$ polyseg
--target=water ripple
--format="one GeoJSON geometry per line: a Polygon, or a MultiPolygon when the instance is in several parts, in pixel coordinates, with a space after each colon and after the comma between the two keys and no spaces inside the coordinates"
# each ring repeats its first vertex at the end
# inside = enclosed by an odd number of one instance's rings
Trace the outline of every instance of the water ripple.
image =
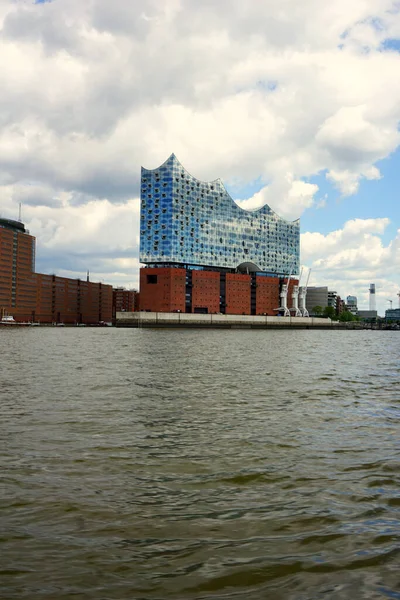
{"type": "Polygon", "coordinates": [[[399,444],[400,398],[400,336],[399,332],[275,331],[184,331],[34,328],[21,331],[2,331],[0,450],[0,580],[2,600],[93,600],[239,599],[330,600],[400,598],[400,448],[399,444]]]}

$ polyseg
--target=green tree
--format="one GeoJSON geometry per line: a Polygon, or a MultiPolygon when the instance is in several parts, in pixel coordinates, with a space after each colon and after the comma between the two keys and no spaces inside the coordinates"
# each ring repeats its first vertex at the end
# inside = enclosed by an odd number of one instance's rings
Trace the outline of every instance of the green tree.
{"type": "Polygon", "coordinates": [[[322,314],[323,310],[323,309],[320,305],[316,305],[318,306],[313,307],[312,312],[314,315],[319,316],[322,314]]]}
{"type": "Polygon", "coordinates": [[[349,311],[344,311],[340,314],[339,318],[339,321],[344,322],[348,322],[357,320],[355,316],[349,311]]]}
{"type": "Polygon", "coordinates": [[[336,315],[335,308],[331,306],[326,306],[323,311],[323,316],[331,319],[335,319],[336,317],[336,315]]]}

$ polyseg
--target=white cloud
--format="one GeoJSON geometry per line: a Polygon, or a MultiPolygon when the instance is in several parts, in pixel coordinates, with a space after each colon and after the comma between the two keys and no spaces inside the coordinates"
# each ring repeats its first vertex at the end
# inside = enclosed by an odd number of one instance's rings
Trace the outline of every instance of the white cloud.
{"type": "MultiPolygon", "coordinates": [[[[23,219],[27,228],[37,239],[36,266],[37,272],[54,273],[68,277],[86,277],[86,271],[90,270],[92,279],[114,284],[138,287],[139,207],[139,198],[131,199],[124,203],[116,205],[106,200],[91,200],[82,206],[71,205],[69,194],[64,192],[60,195],[59,204],[46,206],[29,204],[23,206],[23,219]]],[[[3,204],[4,211],[2,216],[17,218],[17,214],[12,213],[12,202],[9,197],[3,204]]]]}
{"type": "Polygon", "coordinates": [[[311,207],[314,203],[314,197],[318,190],[318,186],[299,180],[293,180],[293,174],[288,173],[284,179],[269,186],[264,187],[251,198],[247,200],[237,202],[242,208],[249,209],[259,208],[267,203],[272,209],[282,217],[288,220],[293,220],[298,219],[305,209],[311,207]]]}
{"type": "MultiPolygon", "coordinates": [[[[84,251],[99,251],[98,236],[105,236],[98,267],[106,260],[107,242],[115,253],[114,235],[121,240],[129,237],[125,224],[132,199],[137,196],[141,164],[152,169],[164,161],[173,150],[192,174],[205,180],[220,177],[227,182],[239,180],[245,185],[259,178],[264,187],[241,206],[254,207],[266,202],[283,217],[294,220],[310,207],[322,207],[317,185],[309,183],[311,176],[323,173],[345,196],[356,193],[361,181],[380,178],[376,163],[398,148],[400,113],[400,53],[385,48],[385,40],[400,37],[400,13],[393,0],[332,0],[328,4],[317,0],[248,1],[230,0],[145,0],[128,3],[124,0],[66,0],[35,5],[31,1],[0,2],[0,70],[3,78],[0,99],[0,211],[7,216],[16,216],[21,201],[32,231],[37,235],[49,265],[56,269],[57,248],[65,254],[81,245],[84,251]]],[[[107,265],[107,274],[130,268],[115,255],[107,265]]],[[[365,233],[379,258],[381,250],[375,239],[380,233],[365,233]]],[[[356,255],[343,253],[334,259],[342,265],[356,255]]],[[[131,212],[131,230],[137,232],[137,212],[131,212]]],[[[123,242],[137,256],[137,241],[123,242]]]]}
{"type": "Polygon", "coordinates": [[[344,298],[348,295],[356,295],[359,299],[359,308],[367,310],[369,301],[368,290],[370,283],[375,283],[377,290],[377,306],[379,313],[383,315],[387,306],[387,298],[395,298],[398,291],[399,284],[396,280],[400,269],[400,228],[392,241],[385,245],[381,238],[390,223],[389,219],[385,218],[377,219],[356,219],[346,222],[342,229],[333,231],[325,235],[315,232],[307,232],[301,235],[301,256],[303,264],[312,269],[310,285],[327,285],[330,289],[335,290],[344,298]]]}
{"type": "MultiPolygon", "coordinates": [[[[100,194],[94,178],[105,167],[137,186],[138,168],[144,158],[155,165],[173,150],[184,162],[189,156],[200,172],[216,172],[226,180],[234,177],[239,166],[243,181],[260,175],[268,182],[282,179],[289,171],[295,180],[326,169],[340,185],[347,169],[356,183],[378,159],[384,157],[399,144],[397,125],[400,118],[400,82],[393,75],[400,66],[399,55],[378,50],[385,30],[389,34],[398,15],[386,13],[393,3],[383,0],[366,2],[335,0],[328,5],[312,0],[301,3],[287,0],[278,6],[274,3],[236,2],[203,3],[170,1],[133,3],[128,7],[121,0],[111,8],[108,0],[83,3],[72,0],[38,5],[23,3],[11,4],[4,19],[0,50],[0,65],[4,81],[0,102],[3,119],[0,159],[8,176],[17,179],[28,162],[28,175],[37,171],[43,178],[52,177],[68,188],[79,187],[100,194]],[[368,31],[370,52],[366,55],[358,36],[361,28],[368,31]],[[371,17],[382,20],[384,26],[377,30],[371,17]]],[[[131,195],[115,182],[115,195],[131,195]]],[[[356,185],[341,186],[344,193],[352,193],[356,185]]]]}

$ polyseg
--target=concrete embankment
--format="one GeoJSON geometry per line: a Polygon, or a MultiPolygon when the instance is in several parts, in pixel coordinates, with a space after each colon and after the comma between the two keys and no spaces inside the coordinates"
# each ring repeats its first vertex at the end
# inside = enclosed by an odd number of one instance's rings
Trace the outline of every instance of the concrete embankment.
{"type": "Polygon", "coordinates": [[[180,328],[219,328],[268,329],[285,328],[308,329],[359,329],[360,325],[356,323],[340,323],[323,318],[286,317],[210,314],[165,313],[149,312],[116,312],[116,327],[148,328],[180,328]]]}

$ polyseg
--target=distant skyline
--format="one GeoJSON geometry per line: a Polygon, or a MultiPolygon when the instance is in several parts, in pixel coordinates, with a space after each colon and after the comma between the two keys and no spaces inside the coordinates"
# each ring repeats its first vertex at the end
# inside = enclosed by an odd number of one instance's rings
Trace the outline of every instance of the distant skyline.
{"type": "Polygon", "coordinates": [[[400,285],[400,77],[400,4],[390,0],[332,0],[328,4],[315,0],[272,2],[228,0],[144,0],[137,2],[98,0],[1,0],[0,5],[0,66],[2,74],[2,93],[0,97],[0,215],[18,219],[18,205],[22,203],[22,219],[37,240],[37,270],[72,277],[85,277],[89,268],[92,280],[138,288],[139,198],[140,167],[156,168],[173,152],[195,177],[209,181],[220,176],[230,194],[244,208],[256,208],[267,202],[282,218],[301,218],[301,263],[312,270],[310,285],[327,285],[342,296],[357,295],[359,308],[368,309],[368,285],[375,282],[378,313],[383,314],[391,299],[397,308],[400,285]]]}

